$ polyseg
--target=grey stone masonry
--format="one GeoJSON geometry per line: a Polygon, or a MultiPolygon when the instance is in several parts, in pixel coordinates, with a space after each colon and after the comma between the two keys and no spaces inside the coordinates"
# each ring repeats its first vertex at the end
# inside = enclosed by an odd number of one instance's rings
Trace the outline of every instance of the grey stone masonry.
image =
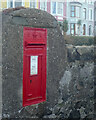
{"type": "Polygon", "coordinates": [[[47,118],[48,120],[53,119],[59,120],[63,120],[68,118],[68,120],[95,120],[96,116],[94,109],[95,102],[96,98],[96,92],[93,91],[96,87],[96,83],[94,79],[95,74],[96,74],[94,66],[94,46],[84,46],[86,45],[81,46],[65,45],[65,41],[62,35],[57,22],[55,18],[47,12],[35,9],[16,8],[14,9],[8,9],[3,11],[2,16],[2,72],[2,116],[4,119],[7,118],[14,120],[17,118],[21,120],[21,118],[25,119],[29,118],[33,118],[38,120],[47,118]],[[46,101],[39,104],[32,105],[25,107],[22,106],[22,91],[23,83],[22,85],[23,79],[23,26],[35,28],[47,28],[47,78],[46,101]]]}
{"type": "Polygon", "coordinates": [[[59,94],[59,82],[61,79],[65,70],[66,54],[65,44],[64,39],[61,33],[56,20],[53,16],[48,13],[47,12],[35,9],[24,8],[20,9],[21,8],[18,8],[14,9],[8,9],[3,11],[2,16],[2,22],[3,20],[2,29],[2,57],[2,65],[3,63],[2,72],[2,83],[3,83],[2,87],[2,91],[3,95],[2,94],[3,106],[2,117],[5,118],[26,118],[39,117],[39,118],[45,115],[50,114],[52,113],[51,109],[58,103],[59,94]],[[35,105],[28,106],[26,107],[22,107],[22,94],[23,66],[23,28],[24,26],[28,27],[41,28],[46,28],[47,30],[47,91],[46,89],[47,98],[45,102],[35,105]]]}

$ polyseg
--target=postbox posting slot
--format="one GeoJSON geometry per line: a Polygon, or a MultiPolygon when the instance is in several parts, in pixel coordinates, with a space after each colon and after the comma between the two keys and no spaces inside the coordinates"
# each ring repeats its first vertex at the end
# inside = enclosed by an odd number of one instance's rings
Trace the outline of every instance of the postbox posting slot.
{"type": "Polygon", "coordinates": [[[38,43],[29,43],[25,42],[25,47],[30,47],[35,46],[39,46],[46,45],[44,43],[38,44],[40,43],[36,44],[38,43]]]}
{"type": "Polygon", "coordinates": [[[38,46],[43,45],[45,44],[35,44],[29,43],[31,44],[27,44],[27,46],[34,46],[35,45],[37,46],[40,45],[38,46]]]}

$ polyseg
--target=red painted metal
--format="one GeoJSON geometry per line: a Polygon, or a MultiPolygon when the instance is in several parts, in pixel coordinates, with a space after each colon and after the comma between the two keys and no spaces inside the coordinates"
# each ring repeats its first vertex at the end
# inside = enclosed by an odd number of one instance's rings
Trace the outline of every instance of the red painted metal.
{"type": "Polygon", "coordinates": [[[42,28],[36,28],[24,27],[23,34],[23,106],[26,106],[39,103],[45,101],[46,99],[46,51],[47,35],[47,30],[42,28]],[[31,74],[31,67],[30,69],[31,63],[31,56],[38,56],[37,59],[37,74],[31,74]]]}

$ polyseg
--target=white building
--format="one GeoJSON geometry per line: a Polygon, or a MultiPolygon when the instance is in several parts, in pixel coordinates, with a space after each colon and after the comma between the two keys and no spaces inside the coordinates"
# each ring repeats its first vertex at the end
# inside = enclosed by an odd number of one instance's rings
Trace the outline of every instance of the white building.
{"type": "Polygon", "coordinates": [[[95,0],[94,9],[94,22],[95,20],[94,25],[94,34],[96,37],[96,2],[95,0]]]}
{"type": "Polygon", "coordinates": [[[68,25],[69,29],[68,30],[67,35],[71,35],[69,34],[73,35],[88,36],[93,36],[94,34],[94,2],[92,1],[78,2],[74,1],[76,2],[67,2],[67,15],[68,25]],[[78,21],[81,21],[81,25],[78,24],[78,21]]]}

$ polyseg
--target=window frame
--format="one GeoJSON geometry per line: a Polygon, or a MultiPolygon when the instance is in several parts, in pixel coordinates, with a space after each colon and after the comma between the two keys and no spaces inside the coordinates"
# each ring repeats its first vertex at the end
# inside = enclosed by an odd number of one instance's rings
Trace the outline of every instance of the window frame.
{"type": "Polygon", "coordinates": [[[94,4],[93,0],[89,0],[88,3],[88,4],[93,5],[94,4]]]}
{"type": "Polygon", "coordinates": [[[93,9],[91,8],[89,8],[89,20],[93,21],[93,9]],[[91,14],[90,12],[91,10],[91,14]]]}
{"type": "Polygon", "coordinates": [[[40,9],[46,11],[47,11],[47,0],[41,1],[43,0],[40,0],[40,9]],[[41,9],[41,2],[44,2],[45,4],[45,9],[41,9]]]}
{"type": "Polygon", "coordinates": [[[31,7],[31,1],[33,0],[29,0],[29,2],[30,6],[29,4],[30,8],[36,8],[36,0],[33,1],[35,1],[34,4],[35,2],[35,7],[31,7]]]}
{"type": "Polygon", "coordinates": [[[1,0],[0,1],[0,11],[2,9],[1,6],[1,0]]]}
{"type": "Polygon", "coordinates": [[[76,6],[75,10],[75,14],[76,16],[74,17],[80,18],[80,11],[81,7],[80,6],[76,6]],[[79,16],[77,16],[77,8],[80,8],[78,9],[79,11],[79,16]]]}
{"type": "Polygon", "coordinates": [[[81,7],[80,6],[72,5],[71,4],[70,12],[70,16],[74,18],[74,17],[79,18],[80,18],[80,11],[81,7]],[[77,16],[77,9],[77,7],[79,11],[78,12],[79,12],[79,16],[77,16]],[[72,10],[72,7],[74,7],[74,10],[72,10]],[[72,13],[74,13],[74,16],[72,16],[72,13]]]}
{"type": "Polygon", "coordinates": [[[86,24],[83,24],[83,36],[86,36],[86,24]]]}
{"type": "Polygon", "coordinates": [[[76,6],[72,5],[71,6],[70,14],[71,12],[70,16],[72,17],[76,17],[76,6]],[[74,10],[72,12],[72,7],[74,7],[74,10]],[[74,16],[72,16],[72,14],[74,11],[74,16]]]}
{"type": "Polygon", "coordinates": [[[52,1],[51,4],[51,14],[55,15],[57,13],[57,2],[56,1],[52,1]],[[56,10],[54,14],[53,12],[53,2],[56,3],[56,7],[55,10],[56,10]]]}
{"type": "Polygon", "coordinates": [[[95,22],[96,20],[96,9],[95,7],[94,12],[95,16],[94,17],[95,22]]]}
{"type": "Polygon", "coordinates": [[[14,8],[13,4],[12,7],[11,6],[11,1],[14,2],[13,0],[7,0],[7,8],[13,8],[14,8]]]}
{"type": "Polygon", "coordinates": [[[70,33],[71,35],[76,35],[76,23],[70,23],[70,33]],[[71,25],[73,24],[74,25],[73,29],[72,29],[71,25]],[[71,31],[74,30],[74,34],[71,34],[73,32],[71,31]]]}
{"type": "Polygon", "coordinates": [[[59,15],[63,15],[63,7],[63,2],[59,2],[57,4],[57,14],[59,15]],[[61,10],[62,12],[60,13],[58,13],[59,9],[59,3],[61,4],[61,10]]]}
{"type": "MultiPolygon", "coordinates": [[[[15,2],[18,2],[16,0],[7,0],[7,8],[14,8],[16,7],[15,4],[15,2]],[[11,7],[9,5],[10,1],[11,1],[13,2],[13,6],[11,7]]],[[[24,0],[21,0],[21,6],[24,6],[24,0]]]]}
{"type": "Polygon", "coordinates": [[[89,32],[90,33],[89,36],[93,35],[92,34],[92,25],[90,24],[89,24],[89,30],[90,28],[89,32]],[[90,30],[91,30],[91,31],[90,32],[90,30]],[[90,26],[91,26],[91,27],[90,27],[90,26]]]}
{"type": "MultiPolygon", "coordinates": [[[[17,0],[13,0],[14,2],[14,7],[16,7],[16,6],[16,2],[19,2],[17,0]]],[[[22,7],[23,0],[21,0],[21,5],[22,7]]],[[[17,6],[17,7],[21,7],[19,6],[17,6]]]]}
{"type": "Polygon", "coordinates": [[[87,9],[85,8],[83,8],[83,19],[85,19],[86,21],[87,15],[87,9]],[[85,10],[85,11],[84,12],[84,10],[85,10]]]}

